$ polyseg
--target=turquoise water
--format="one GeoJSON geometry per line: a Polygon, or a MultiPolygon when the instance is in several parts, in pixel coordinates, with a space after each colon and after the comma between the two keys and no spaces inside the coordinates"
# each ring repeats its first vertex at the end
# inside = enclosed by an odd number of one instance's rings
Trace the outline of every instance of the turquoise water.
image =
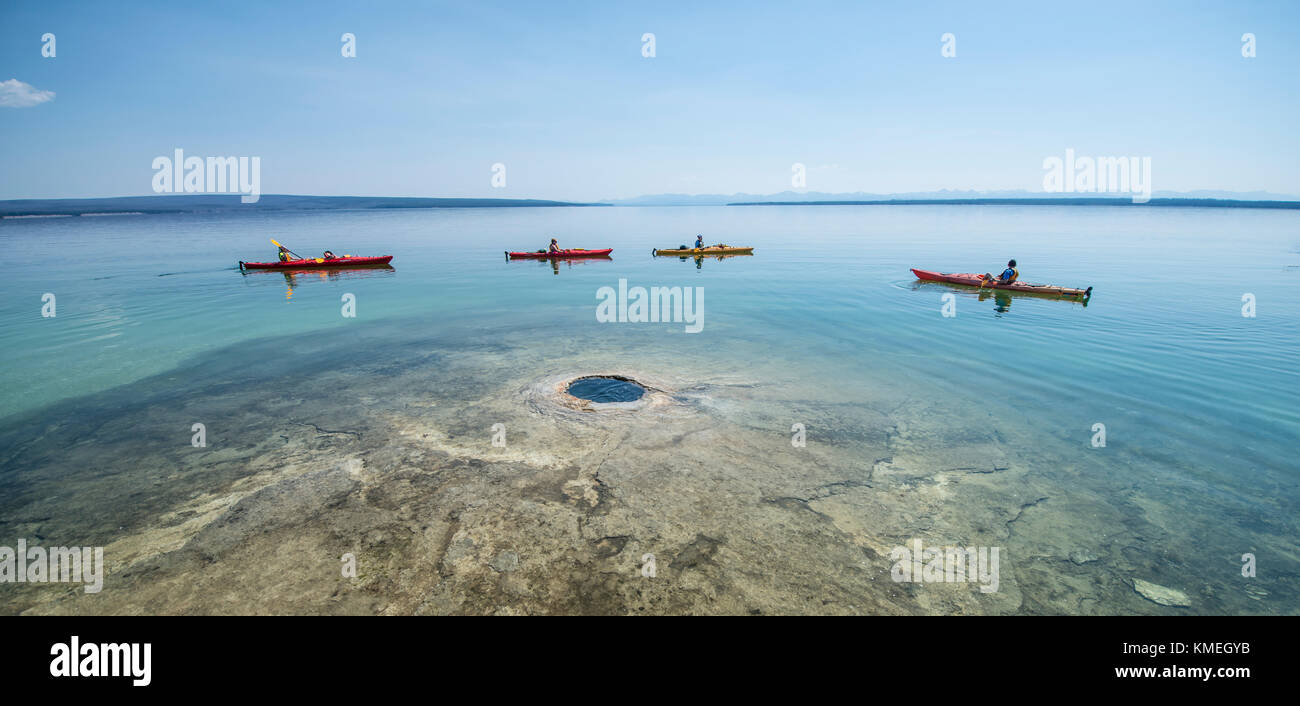
{"type": "MultiPolygon", "coordinates": [[[[1176,513],[1207,512],[1187,540],[1212,545],[1214,527],[1237,527],[1214,556],[1274,551],[1294,581],[1300,382],[1295,367],[1300,331],[1300,220],[1290,211],[1084,207],[916,206],[910,207],[778,207],[466,209],[34,219],[0,221],[0,241],[8,260],[0,309],[0,426],[16,459],[20,428],[75,419],[83,395],[104,415],[106,401],[129,406],[137,384],[168,391],[179,404],[207,390],[196,376],[215,363],[259,381],[281,375],[375,375],[371,359],[409,366],[436,346],[472,339],[485,346],[474,361],[481,384],[581,360],[704,376],[735,373],[773,384],[780,395],[744,423],[788,437],[790,421],[831,403],[851,406],[891,400],[886,427],[932,425],[921,448],[934,455],[956,447],[943,430],[988,428],[998,453],[1036,455],[1063,487],[1082,483],[1102,494],[1148,494],[1176,513]],[[686,334],[681,323],[597,323],[597,291],[624,279],[630,287],[703,287],[704,330],[686,334]],[[996,273],[1009,256],[1018,260],[1023,280],[1095,289],[1090,303],[994,294],[915,281],[908,268],[996,273]],[[237,260],[273,260],[272,236],[302,254],[394,254],[393,269],[297,274],[238,271],[237,260]],[[755,256],[701,261],[651,257],[651,249],[690,243],[698,232],[709,241],[754,246],[755,256]],[[568,262],[506,261],[502,251],[540,249],[554,235],[563,247],[613,247],[612,259],[568,262]],[[56,294],[57,317],[40,316],[45,292],[56,294]],[[344,294],[355,295],[356,318],[341,315],[344,294]],[[1092,446],[1096,424],[1106,425],[1106,447],[1092,446]],[[1257,316],[1242,316],[1245,294],[1254,295],[1257,316]],[[955,295],[956,317],[940,313],[949,293],[955,295]],[[518,354],[496,361],[490,341],[518,354]],[[324,341],[346,348],[319,354],[324,341]],[[1256,536],[1262,548],[1238,546],[1256,536]]],[[[872,423],[845,415],[846,457],[870,455],[849,432],[872,423]]],[[[1075,532],[1103,532],[1107,521],[1073,518],[1075,532]]],[[[1286,613],[1294,602],[1259,610],[1286,613]]],[[[1190,553],[1173,563],[1192,566],[1190,553]]]]}
{"type": "MultiPolygon", "coordinates": [[[[1203,209],[958,207],[924,207],[491,209],[305,213],[236,216],[139,216],[3,221],[0,240],[10,259],[0,320],[7,361],[0,378],[0,415],[12,414],[166,371],[196,353],[272,334],[341,335],[377,319],[417,316],[429,321],[527,322],[555,333],[594,322],[596,289],[626,277],[630,286],[706,286],[705,339],[723,356],[729,337],[763,338],[812,369],[830,359],[943,379],[961,397],[1013,399],[1028,407],[1081,418],[1108,416],[1117,409],[1142,424],[1123,433],[1184,438],[1189,457],[1286,467],[1299,422],[1300,379],[1294,368],[1300,321],[1294,290],[1300,282],[1300,232],[1292,213],[1203,209]],[[997,271],[1008,255],[1018,258],[1024,280],[1096,288],[1090,305],[1016,297],[1004,308],[994,298],[940,285],[915,286],[909,267],[954,271],[997,271]],[[273,260],[270,236],[304,253],[397,254],[393,270],[298,274],[291,285],[282,273],[238,273],[237,260],[273,260]],[[697,231],[714,241],[754,245],[757,256],[700,262],[650,257],[650,249],[689,243],[697,231]],[[505,262],[502,250],[541,248],[553,233],[567,246],[615,248],[610,261],[505,262]],[[940,312],[943,292],[957,293],[957,317],[945,319],[940,312]],[[357,318],[341,317],[343,292],[357,295],[357,318]],[[41,318],[43,293],[56,294],[57,317],[41,318]],[[1241,316],[1244,293],[1256,295],[1257,317],[1241,316]]],[[[666,336],[681,333],[681,326],[656,325],[666,336]]]]}

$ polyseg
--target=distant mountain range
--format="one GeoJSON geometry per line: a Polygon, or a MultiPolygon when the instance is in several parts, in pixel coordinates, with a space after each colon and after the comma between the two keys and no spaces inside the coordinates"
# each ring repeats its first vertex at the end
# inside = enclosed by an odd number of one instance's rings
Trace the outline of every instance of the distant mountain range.
{"type": "MultiPolygon", "coordinates": [[[[384,209],[627,206],[824,205],[870,204],[875,205],[915,204],[1090,205],[1131,205],[1131,197],[1115,194],[1061,194],[1020,191],[942,191],[893,194],[800,192],[790,191],[766,195],[745,194],[715,195],[660,194],[590,203],[529,199],[507,199],[264,195],[254,204],[241,203],[239,194],[184,194],[82,199],[28,199],[0,201],[0,218],[144,214],[384,209]]],[[[1191,192],[1154,192],[1148,205],[1271,208],[1300,208],[1300,198],[1264,192],[1195,191],[1191,192]]]]}
{"type": "Polygon", "coordinates": [[[964,206],[979,205],[1007,205],[1090,207],[1118,206],[1137,207],[1185,207],[1287,209],[1300,209],[1300,201],[1187,198],[1153,198],[1136,204],[1131,198],[1098,197],[1094,198],[976,198],[954,199],[907,199],[835,201],[796,201],[792,202],[770,201],[728,203],[727,206],[799,206],[807,207],[849,205],[881,205],[892,206],[925,205],[964,206]]]}
{"type": "MultiPolygon", "coordinates": [[[[996,200],[1013,199],[1018,201],[1044,199],[1056,201],[1096,199],[1130,200],[1125,194],[1107,193],[1048,193],[1019,190],[989,191],[961,190],[942,190],[930,192],[915,192],[880,194],[863,192],[843,193],[805,192],[788,191],[763,195],[745,193],[692,195],[684,194],[662,194],[604,200],[599,203],[618,206],[721,205],[744,203],[854,202],[945,201],[996,200]]],[[[1152,200],[1189,199],[1247,201],[1298,201],[1300,197],[1260,191],[1238,192],[1211,190],[1184,192],[1158,191],[1151,193],[1152,200]]]]}
{"type": "Polygon", "coordinates": [[[277,195],[263,195],[258,202],[249,204],[241,203],[239,194],[175,194],[150,196],[77,199],[29,199],[0,201],[0,217],[93,215],[226,212],[243,211],[338,210],[371,209],[521,207],[591,206],[596,204],[527,199],[422,198],[277,195]]]}

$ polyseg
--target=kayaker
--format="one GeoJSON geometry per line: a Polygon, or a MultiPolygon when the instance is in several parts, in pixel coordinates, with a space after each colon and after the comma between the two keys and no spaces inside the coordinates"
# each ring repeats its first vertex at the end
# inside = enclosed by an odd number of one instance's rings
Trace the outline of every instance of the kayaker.
{"type": "Polygon", "coordinates": [[[281,245],[278,249],[278,257],[279,261],[284,262],[290,261],[292,259],[290,251],[286,247],[281,245]]]}
{"type": "Polygon", "coordinates": [[[989,272],[984,275],[985,282],[994,281],[998,284],[1008,285],[1013,283],[1017,280],[1019,275],[1016,261],[1013,259],[1008,261],[1007,268],[995,279],[989,272]]]}
{"type": "Polygon", "coordinates": [[[697,234],[697,239],[694,246],[695,249],[703,249],[704,245],[703,239],[701,234],[697,234]]]}
{"type": "Polygon", "coordinates": [[[549,252],[560,252],[560,249],[558,245],[557,239],[552,238],[550,242],[549,248],[549,252]]]}
{"type": "Polygon", "coordinates": [[[335,259],[335,255],[331,252],[333,251],[326,250],[323,255],[323,260],[331,260],[335,259]]]}

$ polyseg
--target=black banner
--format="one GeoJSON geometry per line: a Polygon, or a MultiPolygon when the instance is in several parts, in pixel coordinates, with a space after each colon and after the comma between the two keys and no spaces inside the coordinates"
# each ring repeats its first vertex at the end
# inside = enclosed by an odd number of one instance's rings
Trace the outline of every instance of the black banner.
{"type": "Polygon", "coordinates": [[[1240,695],[1281,683],[1294,669],[1295,648],[1282,632],[1297,623],[1279,618],[790,618],[714,620],[650,619],[617,622],[595,618],[497,620],[454,618],[193,618],[7,618],[0,653],[6,684],[55,694],[72,691],[183,695],[235,695],[270,686],[330,694],[428,687],[431,679],[460,681],[498,689],[551,689],[570,680],[587,688],[603,681],[652,692],[679,682],[686,671],[718,688],[740,680],[759,687],[773,680],[818,691],[825,681],[889,681],[939,697],[971,689],[988,694],[1032,686],[1060,690],[1185,693],[1227,688],[1240,695]]]}

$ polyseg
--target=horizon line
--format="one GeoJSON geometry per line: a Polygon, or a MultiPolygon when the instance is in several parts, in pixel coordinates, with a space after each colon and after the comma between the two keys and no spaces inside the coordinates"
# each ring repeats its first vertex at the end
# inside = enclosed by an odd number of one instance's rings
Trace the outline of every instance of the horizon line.
{"type": "Polygon", "coordinates": [[[1134,206],[1279,209],[1286,210],[1300,209],[1300,199],[1272,200],[1201,197],[1156,197],[1136,203],[1131,198],[1083,195],[1070,196],[870,199],[838,199],[791,201],[743,201],[687,204],[677,203],[622,204],[605,202],[580,202],[519,198],[324,196],[284,194],[264,194],[261,199],[281,200],[280,204],[244,203],[235,200],[241,195],[229,193],[199,193],[91,198],[15,199],[0,200],[0,219],[113,215],[155,215],[205,212],[416,209],[459,208],[651,207],[814,206],[1000,205],[1009,206],[1134,206]]]}

